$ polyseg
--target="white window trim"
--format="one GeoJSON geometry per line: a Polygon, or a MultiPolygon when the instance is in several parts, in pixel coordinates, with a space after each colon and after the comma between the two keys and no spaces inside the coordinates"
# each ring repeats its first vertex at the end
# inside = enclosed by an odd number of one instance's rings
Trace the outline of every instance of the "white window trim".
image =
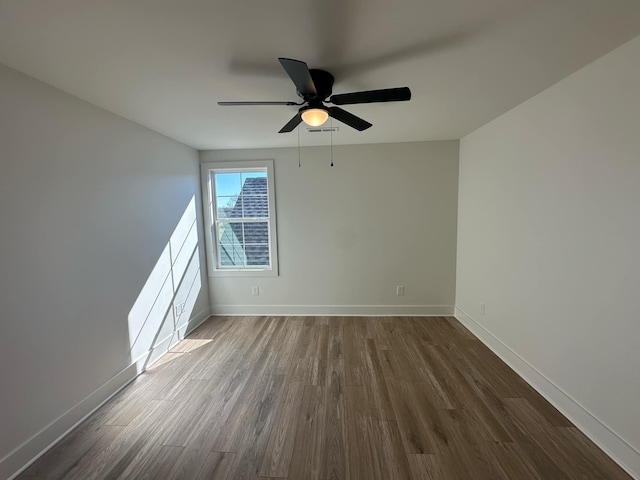
{"type": "Polygon", "coordinates": [[[235,277],[278,276],[278,258],[276,220],[276,210],[274,180],[274,160],[251,160],[249,161],[231,161],[209,162],[201,164],[202,193],[205,224],[205,235],[208,249],[206,253],[208,268],[209,277],[235,277]],[[269,206],[269,227],[270,267],[217,268],[217,240],[212,236],[212,227],[214,223],[213,207],[214,203],[213,192],[211,186],[212,172],[231,171],[242,169],[248,170],[255,169],[264,170],[266,167],[267,173],[268,198],[269,206]]]}

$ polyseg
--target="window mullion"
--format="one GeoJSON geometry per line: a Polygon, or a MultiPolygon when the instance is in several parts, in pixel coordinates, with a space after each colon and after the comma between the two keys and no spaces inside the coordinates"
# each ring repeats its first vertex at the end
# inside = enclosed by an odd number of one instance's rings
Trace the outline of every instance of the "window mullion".
{"type": "Polygon", "coordinates": [[[222,224],[241,223],[268,223],[270,219],[268,218],[251,218],[247,219],[239,218],[235,218],[233,219],[216,219],[216,223],[222,224]]]}

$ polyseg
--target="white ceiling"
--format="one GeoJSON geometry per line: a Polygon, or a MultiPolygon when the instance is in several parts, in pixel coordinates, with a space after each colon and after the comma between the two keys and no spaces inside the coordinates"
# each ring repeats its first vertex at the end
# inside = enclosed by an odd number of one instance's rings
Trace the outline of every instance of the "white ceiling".
{"type": "MultiPolygon", "coordinates": [[[[297,146],[297,133],[276,133],[296,113],[296,106],[219,107],[218,100],[298,100],[294,87],[276,59],[280,56],[304,60],[313,68],[325,68],[336,76],[335,93],[409,85],[414,95],[410,102],[344,107],[375,125],[363,133],[342,125],[332,140],[336,144],[412,141],[460,138],[640,33],[640,0],[206,0],[0,0],[0,62],[198,149],[297,146]]],[[[326,137],[301,132],[303,145],[325,143],[326,137]]]]}

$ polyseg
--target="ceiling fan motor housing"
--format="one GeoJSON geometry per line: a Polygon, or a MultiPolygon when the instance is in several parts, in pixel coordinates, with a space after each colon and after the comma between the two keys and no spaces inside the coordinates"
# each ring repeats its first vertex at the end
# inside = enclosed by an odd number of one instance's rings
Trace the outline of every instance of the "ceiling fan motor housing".
{"type": "Polygon", "coordinates": [[[298,95],[306,101],[311,101],[316,100],[321,102],[327,99],[332,93],[332,89],[334,82],[334,78],[332,74],[326,71],[317,69],[309,69],[310,74],[317,92],[317,97],[306,97],[298,92],[298,95]]]}

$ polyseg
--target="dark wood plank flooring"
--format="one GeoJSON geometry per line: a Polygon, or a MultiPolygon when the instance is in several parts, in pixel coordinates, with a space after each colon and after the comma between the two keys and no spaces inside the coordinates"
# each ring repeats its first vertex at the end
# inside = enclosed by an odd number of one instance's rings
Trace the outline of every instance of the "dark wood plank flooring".
{"type": "Polygon", "coordinates": [[[468,331],[453,318],[349,317],[219,317],[210,319],[30,467],[18,479],[259,479],[447,479],[537,479],[626,479],[630,477],[468,331]]]}

